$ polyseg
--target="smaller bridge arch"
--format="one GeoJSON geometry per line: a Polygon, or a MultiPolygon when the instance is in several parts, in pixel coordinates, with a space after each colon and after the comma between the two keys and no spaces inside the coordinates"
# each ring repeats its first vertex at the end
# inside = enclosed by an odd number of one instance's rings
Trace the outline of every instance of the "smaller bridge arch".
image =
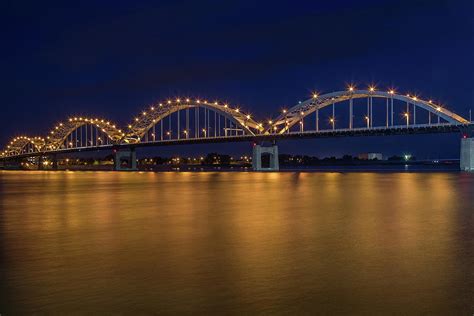
{"type": "Polygon", "coordinates": [[[42,151],[45,143],[45,138],[40,137],[17,136],[10,141],[2,153],[2,156],[6,157],[9,156],[14,156],[23,154],[34,153],[42,151]]]}
{"type": "MultiPolygon", "coordinates": [[[[163,124],[163,120],[168,117],[171,121],[171,115],[177,114],[178,129],[177,134],[179,139],[182,133],[182,137],[189,137],[191,133],[189,129],[189,110],[194,109],[196,113],[192,114],[195,126],[193,127],[199,131],[194,136],[199,139],[199,134],[203,131],[203,137],[210,137],[211,132],[209,122],[212,122],[214,131],[218,130],[220,123],[220,116],[232,123],[235,130],[240,130],[245,135],[255,135],[263,131],[263,125],[254,121],[250,114],[245,114],[238,108],[231,108],[228,104],[217,102],[208,102],[207,100],[183,98],[179,98],[174,100],[168,100],[162,103],[158,103],[152,106],[146,111],[141,112],[128,127],[128,132],[124,140],[125,143],[137,143],[147,136],[150,131],[159,123],[163,124]],[[184,117],[179,115],[184,109],[186,112],[181,127],[179,122],[184,117]],[[214,117],[210,116],[209,111],[214,111],[214,117]],[[204,113],[199,114],[202,108],[204,113]]],[[[165,131],[161,130],[161,140],[165,131]]],[[[152,132],[153,140],[155,137],[156,133],[152,132]]],[[[214,136],[218,136],[215,131],[214,136]]],[[[224,127],[230,130],[230,127],[224,127]]]]}
{"type": "Polygon", "coordinates": [[[45,149],[47,151],[71,148],[82,147],[99,146],[109,144],[119,144],[125,133],[114,124],[107,120],[95,118],[87,118],[79,116],[69,118],[66,122],[60,122],[51,130],[46,138],[45,149]]]}

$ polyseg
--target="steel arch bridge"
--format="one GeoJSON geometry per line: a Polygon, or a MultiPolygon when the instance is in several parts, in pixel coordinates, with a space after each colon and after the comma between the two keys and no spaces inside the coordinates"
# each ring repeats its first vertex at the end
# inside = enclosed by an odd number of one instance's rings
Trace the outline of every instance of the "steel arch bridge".
{"type": "Polygon", "coordinates": [[[38,157],[66,153],[104,149],[118,150],[149,146],[160,146],[181,144],[248,141],[256,143],[288,138],[378,135],[452,132],[461,131],[466,138],[472,137],[473,123],[438,103],[424,99],[416,95],[399,94],[393,90],[381,91],[372,86],[365,90],[360,90],[350,86],[345,90],[318,95],[314,93],[311,98],[279,113],[276,117],[265,122],[256,120],[248,113],[222,102],[210,102],[204,99],[178,98],[169,99],[152,105],[137,115],[126,128],[120,128],[109,120],[79,116],[71,117],[65,121],[56,124],[47,135],[40,137],[16,136],[8,143],[0,154],[0,160],[30,157],[38,157]]]}

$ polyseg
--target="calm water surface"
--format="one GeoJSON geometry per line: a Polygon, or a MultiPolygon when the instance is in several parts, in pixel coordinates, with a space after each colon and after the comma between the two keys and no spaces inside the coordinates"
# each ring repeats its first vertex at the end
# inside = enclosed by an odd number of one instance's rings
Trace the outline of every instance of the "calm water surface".
{"type": "Polygon", "coordinates": [[[177,173],[47,172],[11,172],[0,172],[0,314],[5,315],[40,313],[98,313],[147,314],[153,313],[262,314],[328,313],[335,314],[472,314],[474,310],[474,175],[459,173],[332,173],[328,172],[244,173],[229,172],[177,173]]]}

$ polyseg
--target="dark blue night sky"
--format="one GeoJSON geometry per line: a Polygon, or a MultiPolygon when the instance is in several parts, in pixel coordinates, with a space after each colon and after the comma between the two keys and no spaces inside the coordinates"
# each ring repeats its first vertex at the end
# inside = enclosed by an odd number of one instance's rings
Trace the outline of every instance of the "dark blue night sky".
{"type": "MultiPolygon", "coordinates": [[[[470,108],[474,108],[474,64],[473,60],[474,10],[473,0],[334,1],[299,1],[255,1],[91,1],[87,2],[3,1],[0,5],[2,44],[0,63],[2,100],[0,123],[0,143],[5,144],[10,137],[18,134],[43,135],[57,122],[75,114],[101,116],[125,126],[132,117],[151,102],[175,96],[199,96],[237,104],[263,119],[276,112],[283,106],[290,106],[310,96],[311,91],[329,92],[343,89],[350,81],[363,88],[372,82],[382,89],[393,85],[398,91],[414,93],[437,100],[452,110],[466,117],[470,108]]],[[[388,155],[409,152],[421,157],[459,157],[459,134],[444,135],[312,140],[282,142],[280,152],[310,154],[320,156],[350,154],[368,151],[379,151],[388,155]]],[[[249,144],[158,148],[161,154],[214,151],[236,153],[249,151],[249,144]]]]}

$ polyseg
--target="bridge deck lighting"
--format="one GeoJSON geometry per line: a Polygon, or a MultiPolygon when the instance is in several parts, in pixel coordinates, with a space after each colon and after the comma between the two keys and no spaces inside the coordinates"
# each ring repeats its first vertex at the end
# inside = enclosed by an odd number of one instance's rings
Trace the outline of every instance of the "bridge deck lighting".
{"type": "Polygon", "coordinates": [[[189,98],[188,98],[186,98],[186,102],[188,102],[189,104],[190,100],[189,98]]]}
{"type": "Polygon", "coordinates": [[[218,102],[214,102],[214,105],[218,105],[218,102]]]}
{"type": "Polygon", "coordinates": [[[375,91],[375,87],[371,86],[370,85],[369,89],[371,92],[375,91]]]}
{"type": "Polygon", "coordinates": [[[239,110],[238,107],[237,109],[236,107],[235,112],[237,112],[238,114],[239,110]]]}
{"type": "Polygon", "coordinates": [[[167,103],[170,104],[171,104],[171,100],[168,100],[167,103]]]}
{"type": "Polygon", "coordinates": [[[413,98],[414,101],[417,101],[417,97],[415,95],[413,98]]]}
{"type": "Polygon", "coordinates": [[[441,111],[441,107],[437,107],[437,111],[441,111]]]}
{"type": "Polygon", "coordinates": [[[224,104],[224,107],[227,108],[228,106],[228,104],[224,104]]]}
{"type": "Polygon", "coordinates": [[[156,109],[153,107],[149,108],[153,111],[156,109]]]}
{"type": "Polygon", "coordinates": [[[247,115],[246,118],[249,119],[252,117],[249,115],[247,115]]]}
{"type": "Polygon", "coordinates": [[[145,115],[148,113],[144,112],[142,114],[143,116],[147,116],[145,115]]]}
{"type": "Polygon", "coordinates": [[[273,124],[273,122],[274,121],[270,120],[269,119],[268,124],[273,124]]]}
{"type": "Polygon", "coordinates": [[[302,111],[300,113],[300,115],[304,116],[302,115],[306,114],[302,111]]]}
{"type": "Polygon", "coordinates": [[[178,104],[181,100],[178,98],[177,100],[176,98],[176,101],[178,104]]]}
{"type": "Polygon", "coordinates": [[[354,91],[354,87],[353,86],[349,86],[348,89],[351,93],[352,92],[354,91]]]}
{"type": "Polygon", "coordinates": [[[432,103],[432,100],[427,101],[430,103],[432,103]]]}
{"type": "Polygon", "coordinates": [[[313,99],[314,97],[316,99],[318,96],[318,94],[314,93],[313,95],[313,99]]]}
{"type": "Polygon", "coordinates": [[[198,103],[202,102],[198,99],[196,101],[196,103],[200,104],[198,103]]]}
{"type": "Polygon", "coordinates": [[[389,93],[390,94],[394,95],[393,94],[395,93],[394,90],[390,90],[389,93]]]}
{"type": "Polygon", "coordinates": [[[159,107],[162,107],[164,105],[161,103],[159,103],[159,107]]]}
{"type": "Polygon", "coordinates": [[[288,110],[284,109],[281,111],[285,114],[288,112],[286,111],[288,110]]]}

